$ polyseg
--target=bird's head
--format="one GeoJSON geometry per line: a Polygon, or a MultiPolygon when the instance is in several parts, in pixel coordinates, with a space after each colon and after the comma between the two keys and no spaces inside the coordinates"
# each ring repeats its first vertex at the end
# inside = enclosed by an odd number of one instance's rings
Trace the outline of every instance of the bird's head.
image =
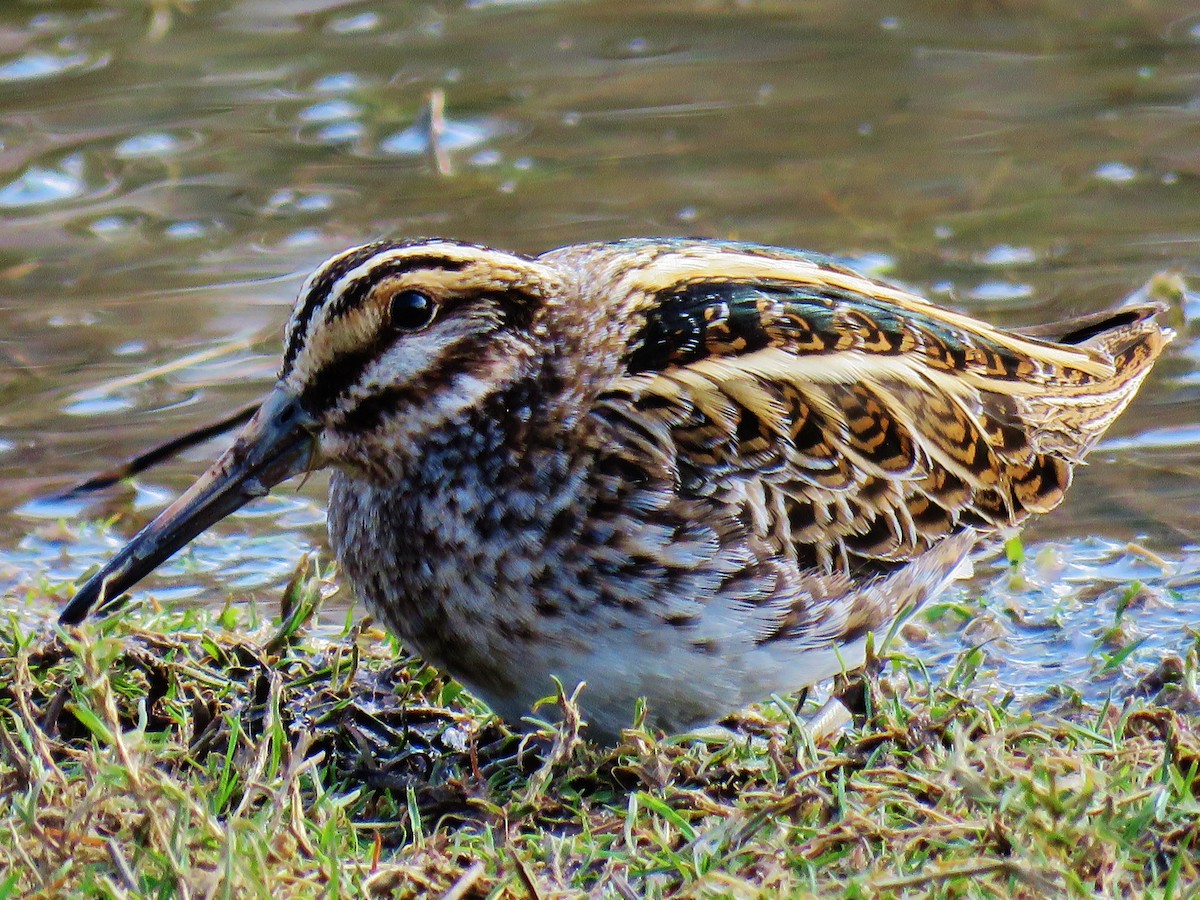
{"type": "Polygon", "coordinates": [[[444,425],[497,390],[532,371],[543,339],[537,317],[548,300],[562,293],[554,270],[532,259],[466,244],[430,240],[413,242],[377,242],[345,251],[322,264],[303,284],[286,332],[284,356],[277,383],[229,449],[177,500],[144,528],[100,571],[85,583],[60,616],[63,623],[80,622],[94,607],[107,605],[201,532],[289,477],[331,464],[365,477],[387,479],[400,464],[407,449],[420,446],[421,436],[444,425]]]}
{"type": "Polygon", "coordinates": [[[457,417],[491,393],[527,373],[539,354],[540,332],[535,322],[547,299],[561,293],[552,269],[524,257],[470,245],[437,240],[400,243],[381,242],[351,249],[325,262],[304,283],[289,324],[276,393],[295,406],[307,432],[315,437],[314,460],[386,479],[389,452],[419,444],[420,436],[457,417]]]}

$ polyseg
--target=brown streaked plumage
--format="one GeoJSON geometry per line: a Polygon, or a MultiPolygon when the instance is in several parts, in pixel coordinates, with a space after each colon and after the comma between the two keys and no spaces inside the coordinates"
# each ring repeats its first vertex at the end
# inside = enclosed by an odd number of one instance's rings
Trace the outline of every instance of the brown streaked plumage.
{"type": "Polygon", "coordinates": [[[586,680],[582,703],[596,734],[609,738],[631,719],[634,698],[647,697],[652,720],[670,730],[707,722],[773,692],[797,690],[860,663],[868,634],[941,590],[980,538],[1059,505],[1076,465],[1132,397],[1172,334],[1154,321],[1159,307],[1144,304],[1017,334],[999,329],[856,273],[819,254],[730,242],[638,239],[567,247],[532,258],[446,241],[382,242],[350,250],[326,262],[305,282],[289,327],[278,384],[225,456],[80,590],[61,616],[69,624],[111,601],[204,528],[285,478],[318,466],[333,466],[328,528],[345,577],[375,615],[419,653],[458,677],[512,721],[560,680],[569,688],[586,680]]]}

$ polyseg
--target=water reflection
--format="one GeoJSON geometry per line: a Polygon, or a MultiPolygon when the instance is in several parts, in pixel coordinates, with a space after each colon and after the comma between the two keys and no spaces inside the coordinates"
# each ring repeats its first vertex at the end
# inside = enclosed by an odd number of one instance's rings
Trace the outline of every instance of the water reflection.
{"type": "Polygon", "coordinates": [[[55,77],[79,70],[103,65],[106,60],[102,57],[94,58],[85,53],[53,53],[35,50],[31,50],[0,65],[0,82],[23,82],[55,77]]]}
{"type": "Polygon", "coordinates": [[[14,180],[0,187],[0,207],[11,209],[55,203],[73,199],[84,194],[88,186],[84,176],[84,160],[80,154],[71,154],[51,167],[36,165],[29,167],[14,180]]]}
{"type": "MultiPolygon", "coordinates": [[[[68,581],[113,552],[120,538],[89,523],[118,513],[126,535],[220,451],[217,441],[89,507],[58,507],[30,500],[256,398],[273,375],[281,326],[299,281],[324,255],[375,236],[441,234],[525,251],[637,233],[704,234],[820,248],[1008,326],[1110,306],[1160,268],[1197,269],[1200,196],[1200,24],[1191,3],[902,4],[886,11],[826,0],[803,4],[473,2],[457,7],[308,0],[213,0],[134,11],[121,4],[0,6],[0,508],[0,585],[8,608],[41,591],[64,594],[68,581]],[[429,97],[445,97],[438,142],[450,165],[430,153],[429,97]]],[[[1189,643],[1200,576],[1200,298],[1191,294],[1179,312],[1180,338],[1078,481],[1066,506],[1026,533],[1034,563],[1018,583],[1003,565],[985,572],[949,607],[927,621],[922,653],[941,665],[984,636],[997,680],[1031,692],[1068,677],[1097,695],[1189,643]],[[1123,618],[1145,641],[1117,671],[1103,671],[1104,636],[1132,579],[1158,593],[1123,618]],[[1169,572],[1148,567],[1123,549],[1136,539],[1170,562],[1169,572]]],[[[228,592],[269,602],[303,550],[324,547],[320,482],[248,510],[199,542],[145,588],[156,597],[222,603],[228,592]]]]}

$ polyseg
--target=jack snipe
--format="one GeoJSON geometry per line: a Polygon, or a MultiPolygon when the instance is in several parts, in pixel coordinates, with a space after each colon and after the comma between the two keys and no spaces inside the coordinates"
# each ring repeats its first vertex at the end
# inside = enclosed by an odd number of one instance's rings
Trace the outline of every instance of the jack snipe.
{"type": "Polygon", "coordinates": [[[635,697],[646,697],[652,721],[670,730],[706,723],[773,692],[794,691],[861,663],[867,634],[940,591],[979,538],[1059,505],[1076,465],[1130,400],[1172,334],[1155,323],[1156,305],[1135,306],[1020,333],[1005,332],[808,253],[728,241],[636,240],[565,247],[534,258],[443,240],[374,243],[326,261],[304,284],[288,328],[279,382],[224,456],[82,587],[61,615],[68,624],[109,603],[201,531],[293,474],[333,466],[328,529],[344,576],[373,613],[414,649],[455,676],[512,721],[560,680],[569,688],[586,680],[581,702],[596,734],[609,738],[630,721],[635,697]]]}

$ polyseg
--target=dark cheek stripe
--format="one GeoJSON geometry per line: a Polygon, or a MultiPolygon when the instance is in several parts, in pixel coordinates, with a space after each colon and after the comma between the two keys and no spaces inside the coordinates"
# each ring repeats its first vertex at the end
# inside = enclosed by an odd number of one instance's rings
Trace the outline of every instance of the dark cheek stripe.
{"type": "Polygon", "coordinates": [[[346,412],[339,423],[341,430],[357,434],[362,434],[375,430],[389,413],[399,409],[408,408],[421,405],[437,387],[437,378],[422,378],[407,384],[385,388],[365,399],[346,412]]]}
{"type": "Polygon", "coordinates": [[[332,407],[340,396],[359,382],[372,363],[384,353],[397,338],[396,334],[389,330],[378,335],[370,345],[359,350],[343,353],[319,371],[307,384],[301,394],[301,406],[312,415],[318,415],[332,407]]]}
{"type": "Polygon", "coordinates": [[[413,379],[405,383],[381,388],[369,396],[363,398],[342,416],[340,427],[344,430],[357,433],[366,433],[378,427],[387,415],[397,410],[423,405],[473,360],[478,359],[483,349],[481,341],[465,340],[454,346],[448,348],[439,359],[436,366],[417,373],[413,379]]]}

